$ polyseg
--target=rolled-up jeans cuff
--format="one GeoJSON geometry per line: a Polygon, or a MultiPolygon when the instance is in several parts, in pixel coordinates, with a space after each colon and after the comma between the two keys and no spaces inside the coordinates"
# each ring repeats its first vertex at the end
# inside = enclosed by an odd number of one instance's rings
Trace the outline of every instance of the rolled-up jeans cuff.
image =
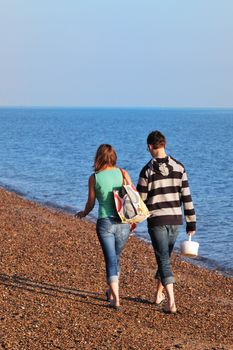
{"type": "Polygon", "coordinates": [[[114,275],[116,276],[111,276],[107,279],[107,283],[109,284],[113,282],[118,282],[118,275],[114,275]]]}
{"type": "Polygon", "coordinates": [[[166,286],[167,284],[171,284],[175,283],[175,279],[174,276],[170,276],[170,277],[163,278],[161,282],[162,282],[163,286],[166,286]]]}

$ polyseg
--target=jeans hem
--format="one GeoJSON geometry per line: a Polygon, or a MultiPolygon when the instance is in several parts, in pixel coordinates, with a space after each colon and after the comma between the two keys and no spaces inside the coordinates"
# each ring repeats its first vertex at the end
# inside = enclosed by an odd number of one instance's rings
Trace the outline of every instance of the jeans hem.
{"type": "Polygon", "coordinates": [[[161,280],[163,281],[161,281],[164,287],[165,286],[168,284],[174,284],[175,283],[175,279],[172,275],[171,277],[168,277],[161,280]]]}
{"type": "Polygon", "coordinates": [[[107,279],[107,283],[109,284],[113,282],[118,282],[118,275],[113,275],[115,276],[112,276],[107,279]]]}

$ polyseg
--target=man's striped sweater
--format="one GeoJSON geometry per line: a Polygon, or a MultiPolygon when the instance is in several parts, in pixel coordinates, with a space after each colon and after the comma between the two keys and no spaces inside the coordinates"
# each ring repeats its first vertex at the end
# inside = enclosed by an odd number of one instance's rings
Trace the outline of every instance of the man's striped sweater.
{"type": "Polygon", "coordinates": [[[170,156],[162,159],[155,158],[150,161],[141,171],[137,187],[137,189],[148,208],[151,215],[148,219],[148,226],[169,225],[182,225],[182,203],[184,207],[184,213],[186,221],[186,231],[194,231],[196,228],[196,217],[191,196],[186,172],[184,166],[179,162],[170,156]]]}

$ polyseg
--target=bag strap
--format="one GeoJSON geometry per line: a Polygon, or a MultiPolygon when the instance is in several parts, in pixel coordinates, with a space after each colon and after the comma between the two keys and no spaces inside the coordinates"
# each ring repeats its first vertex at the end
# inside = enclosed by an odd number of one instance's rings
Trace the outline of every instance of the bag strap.
{"type": "Polygon", "coordinates": [[[122,181],[122,185],[127,184],[125,185],[129,185],[130,184],[126,178],[124,172],[122,168],[119,168],[121,172],[123,178],[122,181]]]}

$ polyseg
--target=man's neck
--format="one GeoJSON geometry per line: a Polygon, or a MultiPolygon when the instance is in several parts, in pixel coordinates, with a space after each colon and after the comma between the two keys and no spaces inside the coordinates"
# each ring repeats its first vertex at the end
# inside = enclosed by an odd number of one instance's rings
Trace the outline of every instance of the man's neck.
{"type": "Polygon", "coordinates": [[[166,158],[167,156],[167,155],[164,148],[158,148],[160,149],[153,150],[153,158],[166,158]]]}

